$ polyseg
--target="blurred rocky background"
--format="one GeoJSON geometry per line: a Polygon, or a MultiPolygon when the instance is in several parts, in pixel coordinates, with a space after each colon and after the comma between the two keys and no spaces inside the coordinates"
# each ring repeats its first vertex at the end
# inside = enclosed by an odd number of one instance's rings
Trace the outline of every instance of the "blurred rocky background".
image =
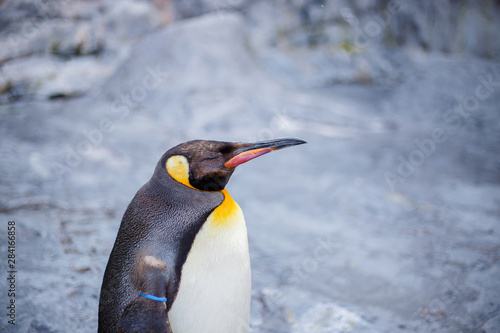
{"type": "MultiPolygon", "coordinates": [[[[500,332],[500,21],[500,2],[491,0],[354,1],[298,0],[153,0],[5,0],[0,2],[0,194],[0,249],[7,259],[7,221],[16,221],[16,326],[9,325],[5,314],[0,321],[1,332],[96,332],[97,306],[102,275],[124,210],[139,187],[149,179],[159,157],[171,146],[192,139],[252,141],[289,136],[305,139],[310,144],[268,156],[237,169],[228,188],[245,213],[249,231],[253,286],[251,332],[481,332],[500,332]]],[[[7,260],[2,261],[1,290],[8,290],[7,260]]],[[[0,302],[5,310],[9,297],[4,293],[0,302]]]]}

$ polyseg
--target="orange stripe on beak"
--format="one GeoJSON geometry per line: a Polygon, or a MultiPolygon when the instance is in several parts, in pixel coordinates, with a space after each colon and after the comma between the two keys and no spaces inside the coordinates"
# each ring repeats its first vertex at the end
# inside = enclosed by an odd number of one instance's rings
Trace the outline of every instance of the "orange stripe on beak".
{"type": "Polygon", "coordinates": [[[235,167],[248,161],[265,154],[270,152],[276,149],[277,148],[270,147],[272,148],[264,148],[249,150],[241,153],[233,157],[224,164],[225,168],[230,168],[235,167]]]}

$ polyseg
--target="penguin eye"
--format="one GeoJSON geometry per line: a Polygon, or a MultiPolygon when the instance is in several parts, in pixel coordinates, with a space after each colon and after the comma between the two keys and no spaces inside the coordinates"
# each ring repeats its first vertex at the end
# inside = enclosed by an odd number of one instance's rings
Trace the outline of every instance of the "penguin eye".
{"type": "Polygon", "coordinates": [[[209,156],[211,157],[207,157],[202,160],[202,161],[206,161],[215,160],[219,159],[219,156],[209,156]]]}
{"type": "Polygon", "coordinates": [[[229,154],[233,149],[234,148],[230,145],[226,145],[228,146],[225,146],[220,149],[220,153],[224,155],[229,154]]]}

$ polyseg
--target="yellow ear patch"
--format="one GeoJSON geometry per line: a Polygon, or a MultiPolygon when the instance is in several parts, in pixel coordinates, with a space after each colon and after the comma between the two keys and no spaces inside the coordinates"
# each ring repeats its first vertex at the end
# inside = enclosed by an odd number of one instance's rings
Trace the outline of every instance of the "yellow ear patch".
{"type": "Polygon", "coordinates": [[[194,188],[189,182],[189,164],[185,156],[180,155],[176,155],[169,158],[166,163],[166,167],[167,171],[171,177],[180,183],[194,189],[194,188]]]}

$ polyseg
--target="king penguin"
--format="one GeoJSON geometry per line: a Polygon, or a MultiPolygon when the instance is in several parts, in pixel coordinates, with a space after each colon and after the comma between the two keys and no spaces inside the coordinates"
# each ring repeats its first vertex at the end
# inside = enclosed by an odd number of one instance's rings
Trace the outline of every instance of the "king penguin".
{"type": "Polygon", "coordinates": [[[138,191],[125,212],[104,275],[99,302],[98,333],[130,332],[207,333],[247,333],[249,328],[251,288],[251,275],[246,224],[241,209],[225,189],[230,177],[237,166],[252,159],[275,150],[306,143],[302,140],[287,138],[250,143],[238,143],[198,140],[183,143],[168,150],[160,159],[151,179],[138,191]]]}

